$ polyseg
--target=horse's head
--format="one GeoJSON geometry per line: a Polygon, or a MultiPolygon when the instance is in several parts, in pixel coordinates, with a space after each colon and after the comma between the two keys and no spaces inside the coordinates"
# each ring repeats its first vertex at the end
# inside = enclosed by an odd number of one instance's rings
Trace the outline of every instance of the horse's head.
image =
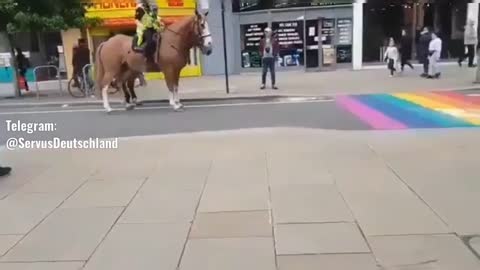
{"type": "Polygon", "coordinates": [[[197,43],[196,45],[201,49],[203,54],[208,55],[212,54],[213,48],[213,41],[212,37],[207,20],[208,11],[204,14],[202,14],[197,11],[196,10],[194,25],[195,29],[194,29],[196,37],[197,37],[197,43]]]}

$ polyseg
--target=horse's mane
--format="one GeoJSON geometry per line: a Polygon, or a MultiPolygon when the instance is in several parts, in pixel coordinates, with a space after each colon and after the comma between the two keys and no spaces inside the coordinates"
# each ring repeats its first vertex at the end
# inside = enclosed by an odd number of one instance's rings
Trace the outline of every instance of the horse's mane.
{"type": "Polygon", "coordinates": [[[194,21],[195,17],[196,16],[192,15],[184,18],[178,21],[171,24],[172,25],[167,26],[169,29],[174,31],[179,32],[186,28],[187,27],[194,21]]]}

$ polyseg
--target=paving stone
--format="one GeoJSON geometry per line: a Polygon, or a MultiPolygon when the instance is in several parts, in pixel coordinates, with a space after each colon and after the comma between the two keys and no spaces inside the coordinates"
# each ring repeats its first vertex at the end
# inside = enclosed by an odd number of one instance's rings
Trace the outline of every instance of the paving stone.
{"type": "Polygon", "coordinates": [[[453,235],[415,235],[413,236],[383,236],[369,237],[368,240],[378,262],[387,269],[394,267],[411,267],[411,269],[418,269],[413,267],[433,267],[433,269],[451,269],[474,270],[480,269],[480,262],[460,239],[453,235]]]}
{"type": "Polygon", "coordinates": [[[26,234],[45,218],[50,213],[57,207],[60,205],[67,195],[57,194],[43,194],[37,193],[35,194],[17,193],[7,197],[6,199],[0,201],[0,234],[26,234]]]}
{"type": "Polygon", "coordinates": [[[349,223],[326,223],[322,224],[280,224],[275,226],[275,234],[277,255],[302,255],[307,254],[360,253],[369,253],[369,249],[356,225],[349,223]]]}
{"type": "Polygon", "coordinates": [[[243,270],[247,269],[252,270],[275,270],[275,258],[272,238],[227,238],[223,239],[193,239],[188,241],[186,249],[180,265],[180,270],[243,270]]]}
{"type": "Polygon", "coordinates": [[[268,202],[269,198],[267,186],[264,186],[256,184],[239,186],[221,185],[210,185],[208,183],[201,200],[199,208],[199,212],[221,212],[244,211],[268,210],[268,202]]]}
{"type": "Polygon", "coordinates": [[[267,168],[264,154],[258,155],[254,154],[250,154],[248,158],[245,158],[245,155],[238,157],[236,152],[234,158],[217,159],[213,161],[208,177],[208,186],[238,186],[242,187],[247,185],[250,186],[258,185],[263,187],[268,185],[267,168]]]}
{"type": "Polygon", "coordinates": [[[122,208],[90,208],[88,209],[58,209],[3,257],[0,261],[18,261],[25,262],[48,261],[60,261],[87,260],[96,247],[107,233],[120,214],[122,208]],[[48,248],[44,247],[48,244],[48,248]]]}
{"type": "Polygon", "coordinates": [[[32,263],[0,263],[0,269],[3,270],[80,270],[83,268],[84,262],[34,262],[32,263]]]}
{"type": "Polygon", "coordinates": [[[21,235],[0,235],[0,257],[2,256],[19,241],[23,236],[21,235]]]}
{"type": "Polygon", "coordinates": [[[480,237],[475,237],[470,240],[470,246],[476,251],[479,256],[480,254],[480,237]]]}
{"type": "Polygon", "coordinates": [[[316,270],[320,269],[333,270],[380,270],[377,266],[374,258],[372,254],[324,254],[322,255],[299,255],[279,256],[277,257],[278,265],[278,270],[316,270]]]}
{"type": "Polygon", "coordinates": [[[334,182],[332,176],[329,172],[327,167],[322,164],[321,153],[316,152],[304,153],[299,153],[292,150],[287,153],[278,154],[276,151],[268,154],[268,165],[269,181],[271,185],[284,184],[333,184],[334,182]]]}
{"type": "Polygon", "coordinates": [[[89,181],[86,183],[69,198],[62,206],[62,208],[78,208],[101,207],[120,207],[127,206],[134,196],[142,184],[144,180],[133,180],[129,181],[121,181],[117,182],[113,181],[89,181]]]}
{"type": "Polygon", "coordinates": [[[147,183],[136,196],[120,219],[119,223],[185,223],[192,222],[198,202],[200,198],[200,193],[198,190],[188,189],[185,190],[171,189],[156,190],[147,188],[152,187],[147,183]]]}
{"type": "Polygon", "coordinates": [[[274,219],[275,223],[302,223],[354,221],[353,217],[345,202],[334,185],[325,185],[317,184],[315,185],[279,185],[271,187],[274,219]]]}
{"type": "Polygon", "coordinates": [[[348,204],[363,231],[368,235],[395,235],[449,233],[450,230],[429,206],[424,203],[421,199],[390,171],[382,161],[377,159],[365,160],[358,159],[354,161],[346,161],[342,164],[343,168],[332,168],[338,188],[348,204]]]}
{"type": "Polygon", "coordinates": [[[183,224],[122,224],[116,225],[99,247],[86,266],[84,270],[103,270],[110,269],[121,270],[144,269],[176,269],[185,242],[188,234],[190,224],[187,223],[183,224]]]}
{"type": "Polygon", "coordinates": [[[272,226],[270,223],[269,211],[253,211],[251,212],[234,212],[212,213],[198,213],[191,229],[190,238],[234,238],[257,237],[272,237],[272,226]]]}

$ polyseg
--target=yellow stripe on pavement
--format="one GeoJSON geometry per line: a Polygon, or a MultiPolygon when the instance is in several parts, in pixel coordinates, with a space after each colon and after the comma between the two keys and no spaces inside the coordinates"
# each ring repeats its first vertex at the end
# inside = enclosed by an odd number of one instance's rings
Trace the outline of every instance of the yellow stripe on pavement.
{"type": "Polygon", "coordinates": [[[475,125],[480,125],[480,112],[466,110],[462,108],[459,108],[447,103],[438,101],[421,96],[405,93],[400,93],[398,94],[393,94],[394,97],[405,100],[423,107],[429,109],[444,113],[459,118],[463,119],[463,120],[475,125]]]}

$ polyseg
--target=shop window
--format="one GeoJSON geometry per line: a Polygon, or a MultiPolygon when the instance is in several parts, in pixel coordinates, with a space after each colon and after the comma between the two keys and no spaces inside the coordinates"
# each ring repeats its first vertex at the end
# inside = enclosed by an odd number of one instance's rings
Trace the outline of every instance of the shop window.
{"type": "Polygon", "coordinates": [[[241,25],[241,42],[242,48],[241,52],[242,56],[242,68],[257,68],[261,67],[261,58],[259,50],[260,46],[260,41],[263,36],[263,30],[269,25],[266,23],[260,23],[256,24],[241,25]]]}
{"type": "Polygon", "coordinates": [[[304,22],[302,21],[287,21],[283,22],[272,22],[272,28],[279,41],[280,49],[280,54],[279,65],[284,67],[299,66],[303,66],[304,64],[304,22]]]}

